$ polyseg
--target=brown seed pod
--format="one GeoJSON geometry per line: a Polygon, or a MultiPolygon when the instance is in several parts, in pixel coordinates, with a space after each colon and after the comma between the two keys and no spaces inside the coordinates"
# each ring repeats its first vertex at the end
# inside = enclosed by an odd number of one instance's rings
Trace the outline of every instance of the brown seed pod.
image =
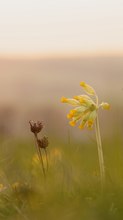
{"type": "Polygon", "coordinates": [[[38,144],[40,148],[46,149],[47,148],[49,144],[48,137],[44,136],[42,139],[38,139],[38,144]]]}
{"type": "Polygon", "coordinates": [[[36,134],[38,133],[42,130],[43,126],[42,122],[38,121],[37,122],[29,121],[31,133],[32,131],[35,135],[36,134]]]}

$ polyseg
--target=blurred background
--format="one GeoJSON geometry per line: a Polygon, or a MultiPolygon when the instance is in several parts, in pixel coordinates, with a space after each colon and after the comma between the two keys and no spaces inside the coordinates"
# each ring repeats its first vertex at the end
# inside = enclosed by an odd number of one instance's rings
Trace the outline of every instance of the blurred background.
{"type": "Polygon", "coordinates": [[[73,220],[77,219],[92,220],[119,220],[123,219],[123,101],[123,0],[20,0],[1,0],[0,3],[0,219],[4,219],[11,220],[46,219],[73,220]],[[68,97],[83,94],[83,90],[80,86],[80,81],[84,81],[95,89],[99,97],[100,104],[102,101],[110,103],[111,109],[108,111],[99,110],[99,116],[103,147],[106,177],[106,182],[103,194],[101,190],[99,165],[97,147],[94,130],[90,131],[86,129],[82,131],[75,127],[70,127],[66,115],[72,107],[60,102],[62,96],[68,97]],[[48,136],[49,142],[49,146],[47,150],[48,160],[48,165],[45,152],[41,148],[46,176],[45,180],[36,152],[34,144],[33,135],[30,131],[29,124],[29,120],[43,121],[44,127],[40,137],[44,135],[48,136]]]}
{"type": "Polygon", "coordinates": [[[105,0],[101,1],[95,0],[92,1],[88,0],[39,0],[20,0],[5,0],[0,2],[0,134],[8,136],[29,136],[28,120],[39,120],[44,121],[47,134],[67,139],[69,134],[77,138],[82,136],[82,132],[75,128],[69,128],[66,115],[70,108],[66,105],[60,103],[61,96],[71,97],[74,95],[78,95],[83,93],[82,89],[79,85],[82,80],[93,86],[98,93],[100,101],[106,101],[111,104],[111,108],[110,112],[100,112],[100,117],[103,136],[111,136],[117,133],[122,134],[123,120],[122,116],[123,108],[123,22],[123,2],[120,0],[105,0]]]}

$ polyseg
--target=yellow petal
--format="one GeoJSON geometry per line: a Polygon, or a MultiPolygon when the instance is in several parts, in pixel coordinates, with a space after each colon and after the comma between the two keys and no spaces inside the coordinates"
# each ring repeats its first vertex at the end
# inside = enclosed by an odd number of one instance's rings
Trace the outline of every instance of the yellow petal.
{"type": "Polygon", "coordinates": [[[76,113],[76,109],[72,109],[71,111],[70,109],[70,114],[73,115],[76,113]]]}
{"type": "Polygon", "coordinates": [[[80,129],[84,129],[85,126],[87,121],[86,120],[82,120],[79,126],[80,129]]]}
{"type": "Polygon", "coordinates": [[[76,122],[74,121],[70,121],[69,123],[72,127],[76,125],[76,122]]]}
{"type": "Polygon", "coordinates": [[[75,116],[76,111],[77,113],[76,109],[72,109],[71,111],[70,109],[70,113],[67,115],[67,119],[68,117],[69,119],[75,116]]]}
{"type": "Polygon", "coordinates": [[[80,86],[82,86],[86,93],[88,93],[90,95],[95,95],[95,90],[90,86],[84,82],[82,82],[81,81],[80,86]]]}
{"type": "Polygon", "coordinates": [[[80,130],[84,129],[84,125],[79,125],[79,129],[82,129],[80,130]]]}
{"type": "Polygon", "coordinates": [[[94,121],[92,120],[88,120],[87,125],[88,128],[91,129],[93,127],[94,121]]]}
{"type": "Polygon", "coordinates": [[[87,95],[77,95],[79,96],[74,96],[74,99],[79,100],[82,98],[84,98],[86,101],[87,99],[90,100],[92,99],[87,95]]]}
{"type": "Polygon", "coordinates": [[[61,100],[62,103],[67,103],[67,99],[68,100],[66,97],[62,97],[61,100]]]}
{"type": "Polygon", "coordinates": [[[74,116],[73,115],[69,113],[68,115],[67,113],[67,118],[70,119],[74,116]]]}
{"type": "Polygon", "coordinates": [[[76,99],[62,97],[61,100],[62,103],[66,103],[70,104],[74,106],[76,106],[80,105],[79,101],[75,100],[76,99]]]}

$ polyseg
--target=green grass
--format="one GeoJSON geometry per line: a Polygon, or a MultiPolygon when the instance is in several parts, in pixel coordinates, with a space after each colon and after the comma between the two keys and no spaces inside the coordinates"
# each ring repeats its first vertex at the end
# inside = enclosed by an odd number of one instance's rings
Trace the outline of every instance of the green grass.
{"type": "Polygon", "coordinates": [[[112,139],[103,141],[104,156],[106,171],[106,185],[103,193],[101,195],[99,167],[96,142],[73,142],[70,144],[63,143],[62,141],[56,141],[51,138],[49,148],[49,169],[45,180],[42,172],[41,165],[32,159],[36,152],[33,144],[33,140],[12,140],[1,139],[0,158],[0,184],[3,184],[4,188],[0,193],[0,219],[17,220],[41,220],[39,219],[48,220],[57,220],[55,219],[64,220],[110,220],[123,220],[123,157],[122,140],[121,136],[112,136],[112,139]]]}

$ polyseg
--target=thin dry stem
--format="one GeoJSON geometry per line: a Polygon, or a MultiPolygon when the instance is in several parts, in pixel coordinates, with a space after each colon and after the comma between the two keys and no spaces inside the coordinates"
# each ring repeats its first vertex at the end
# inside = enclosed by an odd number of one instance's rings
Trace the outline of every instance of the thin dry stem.
{"type": "Polygon", "coordinates": [[[49,166],[48,159],[47,150],[44,148],[45,153],[46,157],[47,169],[48,171],[49,166]]]}
{"type": "Polygon", "coordinates": [[[37,133],[34,134],[36,142],[36,147],[38,156],[41,163],[44,176],[45,178],[46,176],[43,160],[42,155],[40,148],[38,144],[38,140],[37,133]]]}

